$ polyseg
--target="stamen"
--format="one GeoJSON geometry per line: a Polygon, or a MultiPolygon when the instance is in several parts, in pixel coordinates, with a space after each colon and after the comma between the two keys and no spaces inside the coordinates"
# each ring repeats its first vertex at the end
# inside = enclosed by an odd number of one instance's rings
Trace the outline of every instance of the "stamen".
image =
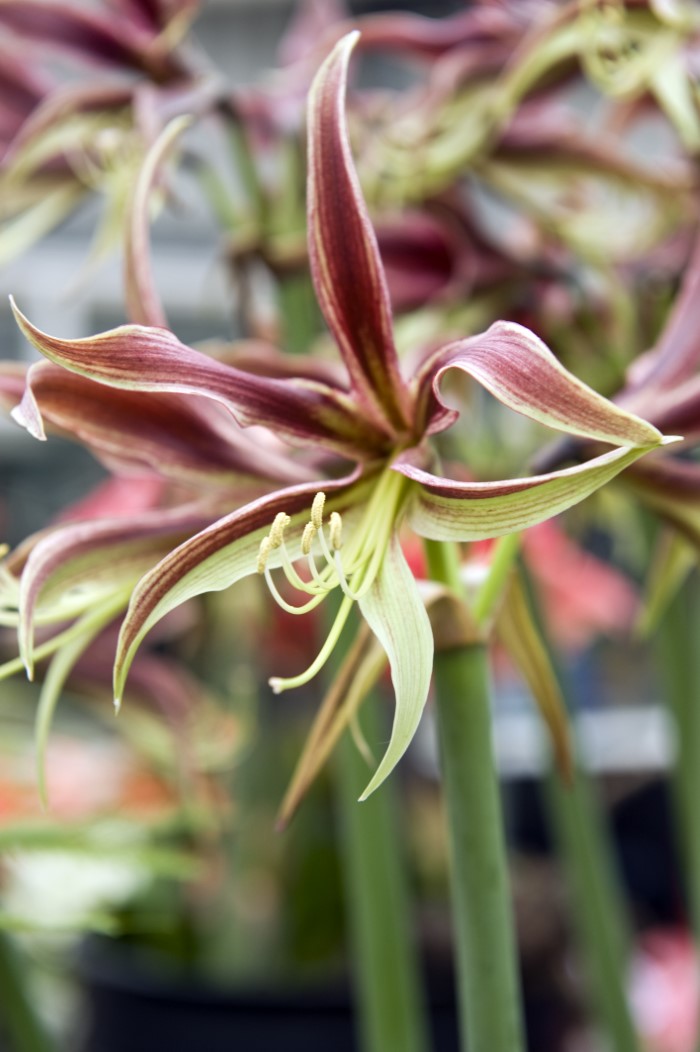
{"type": "Polygon", "coordinates": [[[263,571],[267,585],[273,598],[278,605],[287,612],[294,614],[303,614],[308,612],[315,608],[325,597],[326,591],[317,592],[306,602],[298,606],[293,605],[283,598],[276,586],[270,572],[269,568],[265,567],[263,571]]]}
{"type": "Polygon", "coordinates": [[[339,513],[335,511],[331,513],[329,527],[329,534],[331,545],[335,551],[339,551],[342,546],[342,519],[339,513]]]}
{"type": "Polygon", "coordinates": [[[318,530],[320,530],[323,520],[323,512],[326,498],[324,492],[318,492],[314,498],[311,510],[311,524],[318,530]]]}
{"type": "Polygon", "coordinates": [[[323,646],[315,659],[306,671],[295,677],[289,678],[271,677],[268,682],[274,694],[278,694],[285,690],[300,686],[310,681],[323,666],[334,649],[352,607],[352,599],[344,597],[328,636],[323,646]]]}
{"type": "Polygon", "coordinates": [[[291,520],[289,515],[283,512],[279,512],[276,516],[271,527],[269,536],[272,549],[278,549],[284,542],[284,531],[291,520]]]}
{"type": "Polygon", "coordinates": [[[266,565],[269,554],[273,547],[270,535],[266,535],[262,540],[260,544],[257,563],[257,572],[262,575],[266,569],[266,565]]]}
{"type": "Polygon", "coordinates": [[[303,533],[301,543],[301,550],[303,555],[308,556],[310,553],[313,542],[317,533],[317,527],[311,521],[306,524],[303,533]]]}

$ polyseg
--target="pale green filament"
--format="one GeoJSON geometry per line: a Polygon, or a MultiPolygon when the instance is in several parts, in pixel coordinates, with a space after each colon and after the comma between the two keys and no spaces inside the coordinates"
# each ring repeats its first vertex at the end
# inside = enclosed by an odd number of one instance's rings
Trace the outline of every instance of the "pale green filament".
{"type": "Polygon", "coordinates": [[[378,574],[405,498],[408,481],[398,473],[387,470],[377,480],[358,526],[353,530],[346,546],[343,541],[343,520],[338,510],[331,511],[328,522],[324,524],[325,493],[317,493],[299,543],[299,556],[292,557],[286,544],[285,533],[292,519],[284,513],[277,514],[269,534],[261,541],[257,566],[258,572],[264,575],[271,594],[280,607],[289,613],[300,614],[306,613],[318,606],[331,591],[339,587],[344,595],[328,636],[315,660],[304,672],[297,676],[285,679],[274,677],[268,682],[275,693],[305,684],[317,674],[330,655],[338,640],[353,603],[368,593],[378,574]],[[291,604],[281,595],[273,579],[268,560],[274,551],[280,562],[280,568],[290,586],[309,598],[300,605],[291,604]],[[308,565],[309,579],[303,579],[293,565],[303,558],[308,565]],[[316,542],[325,564],[319,568],[312,550],[316,542]]]}

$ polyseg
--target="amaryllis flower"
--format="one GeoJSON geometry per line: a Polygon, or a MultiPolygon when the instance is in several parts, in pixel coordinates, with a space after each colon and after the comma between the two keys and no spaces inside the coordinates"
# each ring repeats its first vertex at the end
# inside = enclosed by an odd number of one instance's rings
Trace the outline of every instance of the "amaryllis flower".
{"type": "MultiPolygon", "coordinates": [[[[387,654],[397,701],[390,744],[364,795],[374,790],[393,768],[411,740],[427,697],[433,662],[433,639],[424,602],[399,544],[398,529],[405,523],[422,537],[449,542],[501,536],[539,522],[580,501],[649,450],[667,441],[655,427],[604,399],[564,369],[536,335],[516,324],[496,323],[484,334],[448,344],[432,355],[412,377],[404,374],[395,348],[388,293],[376,241],[353,164],[344,113],[347,66],[358,35],[352,33],[337,45],[313,81],[308,110],[308,231],[311,271],[318,301],[348,373],[345,384],[308,376],[268,377],[225,364],[183,345],[167,329],[129,325],[82,340],[59,339],[40,332],[17,310],[19,326],[44,356],[66,369],[111,388],[203,397],[228,408],[242,425],[262,425],[295,444],[341,457],[333,477],[280,487],[226,515],[173,550],[135,587],[119,640],[115,670],[116,698],[120,700],[130,665],[145,634],[168,612],[193,595],[225,588],[245,575],[261,573],[279,605],[297,615],[312,610],[334,592],[338,597],[337,615],[316,659],[299,676],[269,681],[275,693],[307,683],[320,669],[331,652],[355,603],[387,654]],[[544,425],[615,447],[583,463],[541,476],[490,482],[458,482],[441,476],[430,441],[458,419],[441,394],[444,377],[454,370],[477,381],[505,405],[544,425]],[[301,596],[298,602],[290,599],[290,587],[301,596]],[[274,575],[277,570],[285,582],[281,589],[274,575]]],[[[32,414],[32,389],[25,394],[22,413],[32,414]]]]}

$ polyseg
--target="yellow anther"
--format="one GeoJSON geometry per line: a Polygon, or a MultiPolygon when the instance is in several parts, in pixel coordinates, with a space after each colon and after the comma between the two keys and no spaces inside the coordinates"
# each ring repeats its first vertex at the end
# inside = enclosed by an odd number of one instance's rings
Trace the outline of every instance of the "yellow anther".
{"type": "Polygon", "coordinates": [[[313,522],[308,522],[304,529],[301,542],[301,550],[304,556],[310,554],[312,545],[317,533],[317,529],[313,522]]]}
{"type": "Polygon", "coordinates": [[[268,535],[263,538],[260,544],[257,563],[257,571],[260,575],[264,573],[269,554],[273,547],[271,537],[268,535]]]}
{"type": "Polygon", "coordinates": [[[323,513],[325,502],[325,493],[319,491],[314,498],[311,510],[311,522],[317,531],[321,528],[323,520],[323,513]]]}
{"type": "Polygon", "coordinates": [[[289,515],[283,512],[279,512],[276,516],[271,527],[269,536],[270,544],[273,549],[279,548],[282,544],[284,539],[284,533],[285,529],[291,520],[289,515]]]}
{"type": "Polygon", "coordinates": [[[342,547],[342,520],[341,515],[337,512],[332,512],[330,517],[329,528],[329,535],[332,548],[337,551],[342,547]]]}

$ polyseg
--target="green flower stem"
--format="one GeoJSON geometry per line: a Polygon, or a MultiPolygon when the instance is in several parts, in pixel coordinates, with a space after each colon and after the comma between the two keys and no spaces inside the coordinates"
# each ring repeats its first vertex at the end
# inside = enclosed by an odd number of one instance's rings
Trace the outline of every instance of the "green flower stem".
{"type": "MultiPolygon", "coordinates": [[[[429,1047],[428,1030],[419,968],[409,920],[409,899],[405,866],[401,857],[400,826],[396,779],[390,779],[364,803],[358,805],[357,798],[367,783],[368,767],[350,736],[346,734],[340,744],[337,767],[338,794],[349,916],[363,1052],[387,1052],[395,1049],[404,1052],[425,1052],[429,1047]]],[[[381,740],[383,735],[375,697],[369,697],[363,706],[363,731],[370,742],[381,740]]]]}
{"type": "MultiPolygon", "coordinates": [[[[461,1034],[464,1047],[477,1052],[520,1052],[525,1048],[517,968],[517,955],[509,885],[501,804],[492,748],[488,657],[485,644],[477,643],[436,654],[435,681],[440,749],[451,851],[453,911],[457,958],[461,1034]]],[[[426,553],[432,578],[460,591],[457,551],[450,545],[426,541],[426,553]]]]}
{"type": "Polygon", "coordinates": [[[24,962],[16,945],[7,933],[0,931],[0,989],[2,993],[0,1012],[3,1027],[10,1039],[13,1052],[56,1052],[54,1044],[34,1008],[31,995],[27,988],[24,962]]]}
{"type": "Polygon", "coordinates": [[[697,643],[700,620],[700,592],[696,578],[692,576],[671,603],[656,632],[659,662],[662,680],[676,729],[677,754],[672,777],[678,834],[683,855],[688,905],[696,940],[700,943],[700,824],[697,819],[697,805],[700,798],[700,657],[697,643]]]}
{"type": "MultiPolygon", "coordinates": [[[[593,1010],[615,1052],[640,1052],[640,1046],[631,1017],[626,995],[626,981],[631,939],[627,910],[603,816],[593,785],[581,768],[576,769],[571,784],[565,784],[557,771],[551,768],[545,780],[545,793],[558,855],[564,868],[572,904],[573,920],[593,1010]]],[[[547,648],[553,673],[562,685],[566,683],[538,615],[536,600],[530,587],[530,597],[543,644],[547,648]]]]}
{"type": "Polygon", "coordinates": [[[614,862],[598,805],[590,784],[582,772],[577,771],[572,785],[565,785],[556,771],[550,771],[546,784],[547,798],[559,855],[565,868],[573,909],[573,918],[593,1008],[615,1052],[640,1052],[641,1047],[632,1022],[625,992],[630,939],[625,906],[616,877],[614,862]]]}

